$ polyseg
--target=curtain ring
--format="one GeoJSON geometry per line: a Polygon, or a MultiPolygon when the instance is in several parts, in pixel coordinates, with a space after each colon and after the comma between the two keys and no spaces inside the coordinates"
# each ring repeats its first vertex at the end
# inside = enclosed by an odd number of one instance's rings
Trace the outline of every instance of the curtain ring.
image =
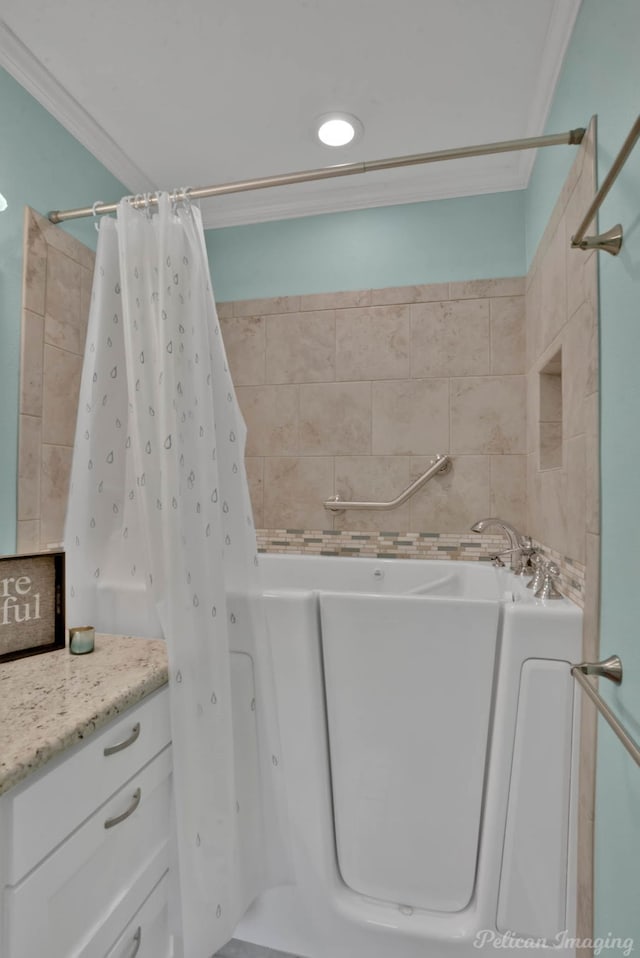
{"type": "Polygon", "coordinates": [[[98,232],[100,228],[100,223],[98,217],[99,215],[97,211],[97,207],[104,204],[102,200],[96,200],[92,206],[92,215],[94,219],[94,227],[98,232]]]}

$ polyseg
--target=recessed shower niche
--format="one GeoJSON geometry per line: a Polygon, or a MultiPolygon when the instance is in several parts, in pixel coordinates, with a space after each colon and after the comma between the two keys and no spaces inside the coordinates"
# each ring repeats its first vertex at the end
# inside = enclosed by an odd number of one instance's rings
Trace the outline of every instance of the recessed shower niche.
{"type": "Polygon", "coordinates": [[[562,467],[563,444],[562,403],[562,349],[559,349],[539,372],[539,464],[541,470],[548,470],[562,467]]]}

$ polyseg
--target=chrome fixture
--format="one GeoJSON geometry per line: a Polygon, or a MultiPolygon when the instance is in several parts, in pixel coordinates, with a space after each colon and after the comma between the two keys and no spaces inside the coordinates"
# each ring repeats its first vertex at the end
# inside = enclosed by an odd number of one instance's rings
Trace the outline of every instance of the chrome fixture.
{"type": "Polygon", "coordinates": [[[563,597],[556,587],[555,583],[560,573],[559,567],[554,562],[548,562],[543,567],[542,585],[535,591],[535,598],[547,600],[559,599],[563,597]]]}
{"type": "Polygon", "coordinates": [[[504,555],[511,555],[510,568],[515,575],[525,575],[531,572],[531,558],[535,553],[530,538],[522,535],[509,523],[497,517],[490,517],[479,520],[471,526],[471,532],[482,533],[495,526],[505,534],[510,547],[492,558],[496,559],[504,555]]]}
{"type": "Polygon", "coordinates": [[[623,674],[622,663],[620,657],[615,654],[604,660],[593,663],[585,662],[575,665],[574,668],[578,670],[584,675],[591,675],[606,678],[618,685],[622,684],[623,674]]]}
{"type": "Polygon", "coordinates": [[[452,466],[450,456],[437,454],[431,462],[429,469],[405,489],[399,496],[389,502],[365,501],[344,501],[338,494],[323,502],[325,509],[335,512],[342,512],[347,509],[360,510],[372,510],[379,511],[392,509],[401,505],[417,492],[435,475],[449,472],[452,466]]]}
{"type": "Polygon", "coordinates": [[[616,654],[601,662],[591,663],[585,662],[571,665],[571,673],[578,682],[629,753],[636,764],[640,767],[640,746],[634,740],[593,685],[589,681],[587,676],[593,675],[609,679],[620,686],[622,679],[622,662],[616,654]]]}
{"type": "MultiPolygon", "coordinates": [[[[577,128],[563,133],[477,145],[395,157],[371,161],[342,164],[316,169],[235,182],[207,187],[189,188],[178,193],[195,200],[233,193],[281,186],[396,168],[471,157],[563,145],[580,145],[585,133],[585,128],[577,128]]],[[[118,203],[106,204],[99,202],[91,206],[63,211],[51,211],[47,216],[52,223],[59,223],[68,220],[116,212],[118,203]]],[[[157,205],[158,200],[155,194],[130,199],[133,208],[146,208],[157,205]]]]}
{"type": "Polygon", "coordinates": [[[608,194],[640,136],[640,116],[638,116],[601,186],[589,207],[584,217],[571,241],[571,248],[578,248],[584,250],[594,249],[607,252],[614,256],[619,254],[623,241],[623,225],[618,224],[606,232],[601,234],[585,237],[586,230],[608,194]]]}
{"type": "Polygon", "coordinates": [[[535,553],[531,558],[530,562],[534,573],[533,577],[527,584],[527,588],[537,592],[543,583],[546,564],[544,559],[540,553],[535,553]]]}

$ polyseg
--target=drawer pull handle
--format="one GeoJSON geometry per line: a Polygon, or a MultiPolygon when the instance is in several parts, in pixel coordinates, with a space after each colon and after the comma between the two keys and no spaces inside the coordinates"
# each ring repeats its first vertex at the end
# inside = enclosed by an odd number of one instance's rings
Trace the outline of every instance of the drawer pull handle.
{"type": "Polygon", "coordinates": [[[135,790],[131,804],[127,810],[121,814],[108,819],[104,823],[104,828],[107,829],[114,827],[128,818],[137,808],[141,799],[141,789],[139,788],[135,790]]]}
{"type": "Polygon", "coordinates": [[[136,723],[133,727],[131,733],[127,739],[115,745],[104,748],[104,755],[107,756],[114,754],[132,745],[137,739],[140,733],[140,723],[136,723]]]}
{"type": "Polygon", "coordinates": [[[135,958],[139,951],[141,945],[142,933],[142,929],[140,925],[136,931],[133,937],[134,948],[131,953],[130,958],[135,958]]]}

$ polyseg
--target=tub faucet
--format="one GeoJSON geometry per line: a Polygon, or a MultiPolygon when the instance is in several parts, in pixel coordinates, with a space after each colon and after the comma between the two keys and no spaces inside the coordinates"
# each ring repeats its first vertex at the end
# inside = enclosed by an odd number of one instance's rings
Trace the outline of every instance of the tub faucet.
{"type": "Polygon", "coordinates": [[[531,570],[530,560],[535,551],[532,547],[530,538],[522,535],[509,523],[497,517],[488,517],[480,520],[471,526],[471,532],[482,533],[493,527],[498,527],[506,536],[509,543],[509,548],[499,555],[511,555],[510,566],[513,573],[517,575],[525,575],[531,570]]]}

